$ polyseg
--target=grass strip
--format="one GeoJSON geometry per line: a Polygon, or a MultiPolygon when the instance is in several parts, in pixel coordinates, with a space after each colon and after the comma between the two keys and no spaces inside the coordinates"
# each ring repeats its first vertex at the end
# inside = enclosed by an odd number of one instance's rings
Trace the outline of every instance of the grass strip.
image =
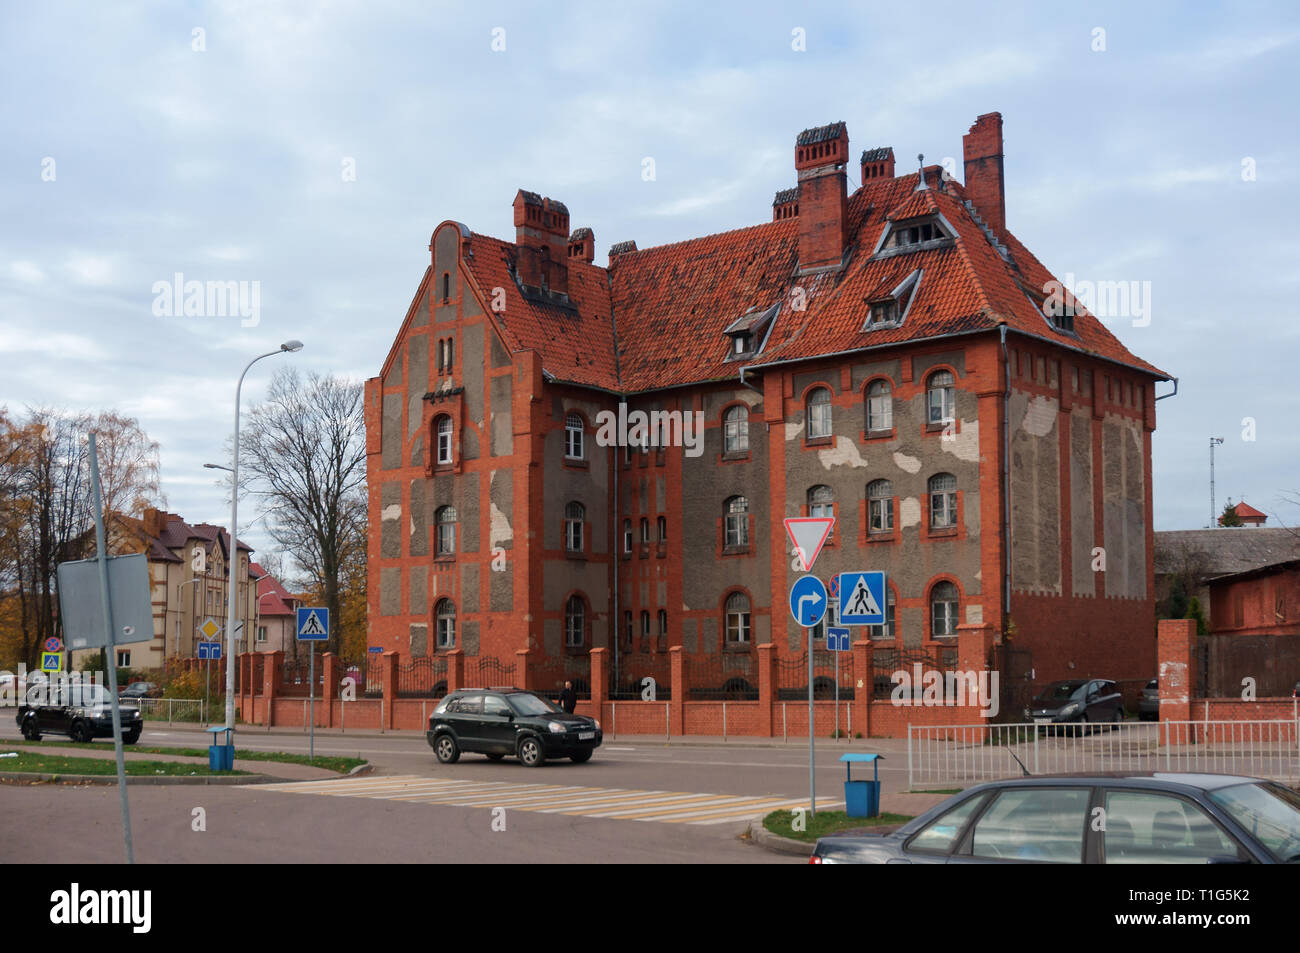
{"type": "Polygon", "coordinates": [[[844,811],[818,811],[814,817],[803,812],[803,824],[806,830],[795,830],[793,825],[797,816],[794,810],[784,809],[771,812],[763,818],[763,826],[769,832],[783,837],[810,843],[814,842],[820,837],[843,831],[884,826],[896,826],[912,819],[911,815],[884,813],[874,818],[849,817],[844,811]]]}

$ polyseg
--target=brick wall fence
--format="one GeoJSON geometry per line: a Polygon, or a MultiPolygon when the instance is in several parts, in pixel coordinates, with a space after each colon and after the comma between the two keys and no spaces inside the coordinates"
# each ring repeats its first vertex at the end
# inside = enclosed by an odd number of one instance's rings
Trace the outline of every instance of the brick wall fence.
{"type": "MultiPolygon", "coordinates": [[[[1165,721],[1240,721],[1295,720],[1300,712],[1300,700],[1289,696],[1257,698],[1248,702],[1240,697],[1204,697],[1199,694],[1197,686],[1203,683],[1195,620],[1161,620],[1158,625],[1158,669],[1160,704],[1160,720],[1165,721]]],[[[1296,648],[1300,651],[1300,637],[1296,638],[1296,648]]],[[[1231,634],[1213,637],[1231,639],[1231,634]]]]}
{"type": "MultiPolygon", "coordinates": [[[[655,701],[610,699],[609,650],[591,649],[587,682],[590,698],[580,698],[576,712],[598,718],[607,735],[799,737],[808,734],[808,703],[779,686],[776,646],[770,643],[757,646],[757,697],[743,700],[701,699],[697,696],[722,694],[714,687],[689,684],[687,660],[679,646],[668,650],[668,684],[658,684],[655,701]]],[[[513,659],[484,662],[455,649],[433,660],[413,659],[404,664],[398,652],[385,652],[378,658],[379,674],[377,684],[371,667],[371,686],[343,684],[345,667],[337,657],[328,653],[317,659],[316,727],[423,731],[438,699],[460,687],[485,686],[474,674],[486,671],[502,679],[487,684],[508,684],[552,696],[559,690],[553,663],[523,650],[513,659]]],[[[873,643],[856,641],[842,664],[851,676],[841,679],[838,728],[853,737],[906,737],[908,724],[945,725],[985,724],[992,720],[972,697],[969,704],[899,705],[872,687],[873,643]]],[[[296,669],[288,677],[282,651],[239,655],[237,671],[238,710],[245,723],[269,727],[305,727],[309,720],[308,679],[296,669]]],[[[961,625],[958,636],[956,670],[977,673],[987,670],[994,639],[991,626],[961,625]]],[[[823,689],[813,704],[816,735],[828,737],[836,726],[836,703],[823,689]]]]}

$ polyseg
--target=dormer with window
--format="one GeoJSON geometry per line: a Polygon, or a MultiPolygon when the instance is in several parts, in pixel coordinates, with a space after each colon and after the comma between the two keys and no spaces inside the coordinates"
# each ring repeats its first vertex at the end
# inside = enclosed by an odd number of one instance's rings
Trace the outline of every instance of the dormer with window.
{"type": "Polygon", "coordinates": [[[892,223],[883,234],[875,252],[875,257],[887,257],[892,255],[943,247],[953,243],[954,231],[939,213],[926,217],[910,219],[892,223]]]}
{"type": "Polygon", "coordinates": [[[761,352],[774,318],[780,308],[780,302],[762,311],[753,306],[725,329],[723,333],[730,338],[730,343],[727,360],[731,361],[751,358],[761,352]]]}
{"type": "Polygon", "coordinates": [[[875,297],[868,300],[868,313],[863,329],[865,331],[899,327],[904,322],[920,282],[922,270],[917,268],[886,294],[875,297]]]}

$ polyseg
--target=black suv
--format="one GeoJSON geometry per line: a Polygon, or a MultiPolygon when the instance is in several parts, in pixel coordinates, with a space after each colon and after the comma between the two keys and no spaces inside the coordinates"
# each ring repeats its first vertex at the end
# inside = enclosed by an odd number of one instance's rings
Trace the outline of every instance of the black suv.
{"type": "MultiPolygon", "coordinates": [[[[99,685],[55,684],[33,687],[18,710],[16,720],[24,738],[35,741],[45,732],[69,735],[74,742],[90,742],[99,737],[113,737],[110,695],[106,689],[99,685]]],[[[138,741],[142,728],[142,717],[138,708],[124,700],[119,703],[123,743],[130,745],[138,741]]]]}
{"type": "Polygon", "coordinates": [[[589,717],[567,713],[548,700],[534,693],[513,688],[457,690],[443,699],[430,717],[426,736],[439,761],[445,764],[455,763],[462,752],[482,753],[495,762],[512,753],[526,766],[539,766],[549,757],[567,757],[579,763],[588,761],[603,738],[598,722],[589,717]]]}

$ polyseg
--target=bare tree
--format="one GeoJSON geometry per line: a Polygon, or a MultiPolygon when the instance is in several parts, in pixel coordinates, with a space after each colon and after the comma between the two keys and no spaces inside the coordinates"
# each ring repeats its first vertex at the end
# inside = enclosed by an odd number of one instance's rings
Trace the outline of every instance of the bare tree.
{"type": "Polygon", "coordinates": [[[294,368],[283,368],[274,375],[265,400],[251,408],[241,436],[241,479],[265,506],[269,533],[307,575],[331,612],[330,650],[337,652],[341,642],[343,618],[340,610],[344,588],[358,561],[364,566],[366,547],[365,448],[362,385],[334,377],[312,374],[304,380],[294,368]]]}

